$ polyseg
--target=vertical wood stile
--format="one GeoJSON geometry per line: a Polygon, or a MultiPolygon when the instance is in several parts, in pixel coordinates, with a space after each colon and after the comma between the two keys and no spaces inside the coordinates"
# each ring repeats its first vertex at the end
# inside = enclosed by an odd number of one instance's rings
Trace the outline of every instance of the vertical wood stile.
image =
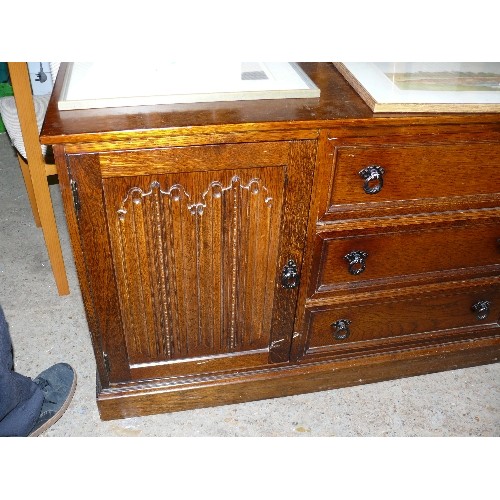
{"type": "MultiPolygon", "coordinates": [[[[277,180],[275,176],[269,178],[265,178],[266,184],[272,187],[274,198],[267,203],[263,203],[264,208],[260,217],[261,222],[260,235],[262,258],[261,265],[266,268],[267,272],[261,276],[263,293],[261,299],[261,309],[259,310],[261,321],[259,332],[271,332],[272,313],[267,305],[274,302],[274,296],[277,282],[279,282],[278,270],[276,267],[278,257],[280,238],[282,231],[280,224],[283,215],[282,212],[284,197],[285,167],[280,168],[280,176],[277,180]],[[263,247],[265,243],[266,252],[263,247]]],[[[267,342],[269,338],[262,339],[267,342]]]]}
{"type": "Polygon", "coordinates": [[[148,206],[151,202],[151,196],[141,197],[132,202],[135,230],[137,267],[139,280],[138,285],[138,294],[140,298],[141,309],[140,312],[142,317],[139,318],[143,330],[142,337],[148,341],[143,343],[143,355],[145,355],[147,360],[152,359],[157,359],[158,353],[158,347],[154,325],[154,316],[152,298],[151,292],[154,278],[151,274],[151,270],[155,270],[150,261],[150,252],[148,247],[153,243],[149,229],[151,225],[150,219],[147,215],[149,211],[148,206]]]}
{"type": "Polygon", "coordinates": [[[158,344],[158,354],[162,357],[171,358],[171,349],[172,335],[169,317],[169,313],[171,309],[170,299],[168,291],[168,279],[169,267],[167,261],[167,250],[165,246],[166,237],[164,235],[166,224],[160,189],[158,188],[153,191],[151,202],[151,221],[154,263],[153,269],[157,272],[156,286],[153,287],[154,307],[154,311],[156,311],[156,333],[158,344]]]}
{"type": "Polygon", "coordinates": [[[258,244],[258,223],[260,216],[260,207],[259,198],[256,194],[252,192],[252,186],[249,186],[246,207],[246,217],[243,225],[246,229],[246,265],[244,270],[245,288],[246,292],[244,296],[244,310],[243,319],[245,327],[245,338],[248,346],[251,346],[255,340],[259,335],[257,328],[258,319],[255,314],[256,301],[258,300],[259,289],[256,281],[256,277],[259,270],[258,265],[258,257],[259,253],[258,244]]]}
{"type": "Polygon", "coordinates": [[[176,349],[177,356],[183,356],[187,355],[189,349],[188,320],[188,303],[189,299],[186,295],[186,287],[184,286],[186,279],[186,270],[183,257],[184,253],[184,221],[182,203],[183,191],[177,191],[168,198],[171,206],[171,214],[173,245],[173,252],[174,260],[172,264],[175,270],[175,287],[174,292],[177,298],[178,314],[178,339],[176,349]]]}
{"type": "Polygon", "coordinates": [[[214,206],[214,199],[219,191],[212,182],[208,189],[204,193],[197,214],[197,224],[198,268],[200,280],[200,298],[199,307],[200,339],[204,349],[211,351],[218,348],[215,344],[215,324],[217,313],[217,289],[214,283],[216,279],[215,275],[220,276],[220,268],[214,269],[214,262],[213,253],[217,254],[216,248],[217,246],[213,230],[214,220],[216,220],[218,215],[214,206]]]}
{"type": "MultiPolygon", "coordinates": [[[[197,187],[196,179],[192,179],[193,183],[190,182],[189,186],[183,194],[183,198],[180,202],[181,206],[182,220],[182,251],[181,260],[184,271],[183,291],[185,299],[186,331],[187,342],[186,351],[187,356],[193,356],[198,352],[199,346],[199,283],[196,234],[196,216],[191,211],[191,205],[197,201],[192,197],[193,189],[197,187]]],[[[180,190],[185,189],[180,186],[180,190]]],[[[195,196],[199,194],[195,191],[195,196]]]]}
{"type": "Polygon", "coordinates": [[[239,235],[241,198],[240,193],[241,182],[239,178],[236,178],[231,181],[231,188],[227,191],[230,198],[231,208],[230,223],[230,267],[231,271],[230,278],[230,286],[228,299],[230,303],[230,327],[229,334],[230,338],[229,347],[232,351],[239,345],[238,316],[238,293],[239,257],[239,242],[238,237],[239,235]]]}
{"type": "Polygon", "coordinates": [[[129,271],[127,264],[127,258],[126,223],[123,216],[116,217],[116,235],[112,240],[114,245],[115,261],[118,288],[123,320],[123,326],[129,357],[136,352],[135,344],[132,343],[134,338],[131,332],[134,326],[134,318],[132,310],[130,306],[130,289],[128,281],[129,271]]]}
{"type": "Polygon", "coordinates": [[[163,215],[163,225],[161,229],[163,236],[163,265],[166,271],[166,283],[165,285],[167,296],[166,312],[170,321],[170,333],[168,337],[170,357],[175,357],[181,354],[181,338],[180,334],[181,330],[180,318],[179,299],[177,292],[177,286],[178,274],[175,255],[175,242],[173,228],[174,224],[173,217],[173,209],[171,197],[161,195],[160,199],[161,211],[163,215]]]}
{"type": "Polygon", "coordinates": [[[140,273],[137,256],[136,227],[132,204],[128,199],[127,207],[129,212],[124,220],[122,236],[127,273],[125,276],[128,282],[128,298],[130,305],[130,328],[126,327],[132,341],[133,350],[129,350],[131,358],[136,362],[142,361],[143,349],[143,341],[142,336],[144,332],[142,323],[141,312],[142,307],[141,294],[138,286],[138,281],[140,277],[140,273]]]}
{"type": "Polygon", "coordinates": [[[211,217],[209,218],[211,229],[211,238],[209,242],[211,251],[210,265],[211,273],[211,284],[213,288],[212,315],[212,325],[214,341],[214,349],[216,353],[222,351],[225,345],[224,338],[224,320],[223,315],[224,309],[223,305],[224,297],[223,278],[224,274],[223,255],[223,233],[222,229],[223,205],[223,193],[221,184],[214,184],[211,189],[212,194],[209,198],[209,204],[211,217]]]}

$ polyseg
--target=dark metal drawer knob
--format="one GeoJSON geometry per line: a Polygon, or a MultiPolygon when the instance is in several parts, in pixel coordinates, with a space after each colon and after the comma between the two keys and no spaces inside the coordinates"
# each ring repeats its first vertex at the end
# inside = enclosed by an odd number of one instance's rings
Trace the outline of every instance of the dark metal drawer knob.
{"type": "Polygon", "coordinates": [[[365,194],[376,194],[382,189],[383,185],[383,175],[385,174],[385,170],[381,166],[375,165],[370,165],[361,170],[358,174],[361,178],[365,180],[363,187],[365,194]]]}
{"type": "Polygon", "coordinates": [[[368,257],[368,253],[364,251],[357,250],[349,252],[344,258],[348,262],[349,268],[349,273],[353,275],[357,275],[361,273],[365,270],[366,266],[366,258],[368,257]]]}
{"type": "Polygon", "coordinates": [[[472,306],[472,310],[476,313],[476,316],[478,320],[484,320],[488,315],[490,311],[490,308],[491,302],[490,302],[486,300],[481,300],[476,303],[472,306]]]}
{"type": "Polygon", "coordinates": [[[290,259],[283,269],[281,277],[281,283],[283,288],[292,289],[297,287],[300,282],[300,278],[295,261],[292,259],[290,259]]]}
{"type": "Polygon", "coordinates": [[[346,319],[340,319],[330,325],[333,330],[333,335],[335,339],[339,340],[343,340],[347,339],[350,335],[350,331],[349,326],[351,323],[351,321],[346,319]]]}

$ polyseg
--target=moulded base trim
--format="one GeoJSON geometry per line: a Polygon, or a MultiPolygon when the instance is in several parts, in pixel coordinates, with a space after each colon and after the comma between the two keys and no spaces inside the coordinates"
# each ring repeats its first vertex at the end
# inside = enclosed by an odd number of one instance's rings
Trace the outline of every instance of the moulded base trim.
{"type": "Polygon", "coordinates": [[[350,359],[296,364],[283,367],[206,377],[188,378],[184,380],[155,380],[101,390],[96,397],[101,420],[110,420],[245,402],[301,394],[438,372],[498,362],[500,358],[500,337],[490,338],[449,344],[350,359]]]}

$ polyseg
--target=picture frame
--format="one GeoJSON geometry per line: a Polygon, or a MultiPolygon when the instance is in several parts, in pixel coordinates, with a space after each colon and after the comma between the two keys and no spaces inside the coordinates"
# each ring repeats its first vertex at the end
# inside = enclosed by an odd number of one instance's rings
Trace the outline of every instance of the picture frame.
{"type": "Polygon", "coordinates": [[[447,62],[443,63],[435,62],[428,63],[408,62],[365,63],[361,62],[347,63],[334,62],[333,64],[371,109],[376,113],[411,112],[479,113],[500,112],[500,62],[447,62]]]}
{"type": "Polygon", "coordinates": [[[133,77],[126,77],[122,61],[101,61],[99,62],[73,62],[68,64],[58,105],[59,110],[71,110],[149,105],[202,103],[206,102],[296,98],[319,98],[321,91],[296,62],[219,62],[215,61],[191,62],[160,61],[152,64],[147,61],[136,63],[133,77]]]}

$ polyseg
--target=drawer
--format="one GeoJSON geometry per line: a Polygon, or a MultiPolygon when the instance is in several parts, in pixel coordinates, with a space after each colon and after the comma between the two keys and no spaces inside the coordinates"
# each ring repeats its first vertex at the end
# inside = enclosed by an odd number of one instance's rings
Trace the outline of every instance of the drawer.
{"type": "Polygon", "coordinates": [[[347,302],[333,306],[312,307],[306,310],[305,323],[306,338],[305,355],[355,355],[397,348],[409,348],[438,343],[457,341],[484,336],[500,335],[500,287],[497,283],[472,289],[428,293],[424,295],[374,299],[368,302],[358,301],[354,298],[347,302]]]}
{"type": "Polygon", "coordinates": [[[500,273],[500,218],[494,217],[486,220],[463,221],[445,226],[433,226],[429,224],[409,228],[404,226],[379,229],[375,228],[364,232],[328,231],[316,235],[313,275],[316,279],[312,280],[309,296],[346,289],[375,289],[388,285],[443,281],[461,276],[468,278],[500,273]]]}
{"type": "Polygon", "coordinates": [[[327,206],[326,219],[338,217],[343,216],[353,217],[368,216],[386,215],[390,213],[416,213],[465,208],[484,208],[498,203],[500,184],[497,180],[497,170],[500,163],[500,144],[495,142],[452,144],[376,145],[335,145],[335,141],[330,141],[332,164],[332,179],[327,206]]]}

